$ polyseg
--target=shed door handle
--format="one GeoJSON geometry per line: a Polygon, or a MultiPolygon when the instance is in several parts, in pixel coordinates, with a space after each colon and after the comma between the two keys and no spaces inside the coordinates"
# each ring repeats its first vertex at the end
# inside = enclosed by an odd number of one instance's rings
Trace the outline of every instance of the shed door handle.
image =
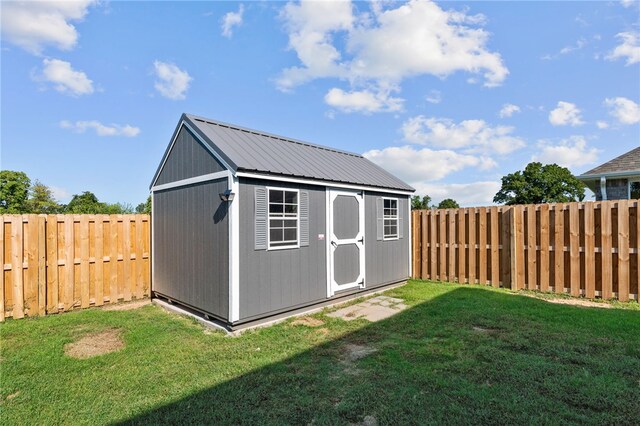
{"type": "Polygon", "coordinates": [[[331,243],[336,249],[338,246],[338,245],[335,241],[331,241],[331,243]]]}

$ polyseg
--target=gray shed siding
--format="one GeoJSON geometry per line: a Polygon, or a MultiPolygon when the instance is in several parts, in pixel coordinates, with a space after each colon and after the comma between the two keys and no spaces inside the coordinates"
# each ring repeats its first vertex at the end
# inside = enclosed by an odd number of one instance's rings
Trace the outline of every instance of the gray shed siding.
{"type": "Polygon", "coordinates": [[[228,321],[229,306],[229,244],[228,205],[220,200],[218,194],[228,188],[227,178],[155,192],[153,196],[153,227],[154,249],[153,287],[154,291],[192,307],[228,321]]]}
{"type": "Polygon", "coordinates": [[[172,149],[168,154],[166,161],[157,179],[156,185],[168,183],[225,170],[225,169],[197,139],[192,134],[189,130],[183,127],[178,134],[172,149]]]}
{"type": "Polygon", "coordinates": [[[403,280],[409,278],[409,246],[410,242],[409,213],[407,203],[408,196],[380,193],[365,192],[365,259],[366,287],[370,288],[403,280]],[[376,240],[376,197],[382,197],[399,198],[399,213],[402,217],[403,237],[397,240],[380,241],[376,240]]]}
{"type": "Polygon", "coordinates": [[[326,241],[318,241],[318,234],[326,234],[326,196],[325,187],[241,178],[239,184],[239,238],[239,262],[240,266],[239,277],[239,316],[241,321],[262,316],[303,305],[326,300],[327,283],[326,272],[326,241]],[[291,188],[309,190],[309,246],[294,249],[274,250],[255,250],[254,239],[254,190],[256,186],[291,188]]]}

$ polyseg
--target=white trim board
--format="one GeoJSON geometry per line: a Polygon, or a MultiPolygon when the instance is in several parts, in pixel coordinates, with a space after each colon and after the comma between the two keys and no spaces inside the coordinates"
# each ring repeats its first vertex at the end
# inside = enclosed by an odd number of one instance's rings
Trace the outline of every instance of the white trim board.
{"type": "Polygon", "coordinates": [[[277,175],[269,175],[256,173],[242,172],[235,172],[238,177],[278,181],[283,182],[305,184],[327,187],[334,188],[345,189],[383,193],[399,194],[411,196],[414,192],[413,191],[392,189],[375,187],[365,185],[351,184],[345,184],[306,178],[296,178],[277,175]]]}
{"type": "Polygon", "coordinates": [[[193,177],[155,186],[151,187],[151,192],[159,191],[174,188],[193,184],[213,180],[219,179],[226,178],[231,174],[226,170],[222,171],[199,176],[193,177]]]}
{"type": "Polygon", "coordinates": [[[239,242],[240,236],[239,199],[241,196],[239,189],[239,179],[228,172],[228,186],[235,195],[234,199],[229,204],[229,275],[229,322],[233,324],[239,320],[240,315],[239,310],[240,300],[239,287],[240,255],[239,242]]]}

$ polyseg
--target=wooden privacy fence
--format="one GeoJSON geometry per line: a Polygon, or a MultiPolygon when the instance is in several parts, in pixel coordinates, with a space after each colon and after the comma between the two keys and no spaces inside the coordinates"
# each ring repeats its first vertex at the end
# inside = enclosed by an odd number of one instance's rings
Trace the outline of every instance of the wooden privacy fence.
{"type": "Polygon", "coordinates": [[[526,289],[569,294],[576,296],[615,298],[624,301],[634,298],[638,301],[640,231],[640,201],[636,200],[509,206],[435,210],[416,210],[412,212],[413,278],[466,283],[475,283],[513,289],[526,289]]]}
{"type": "Polygon", "coordinates": [[[0,276],[0,322],[7,317],[19,318],[67,311],[78,307],[83,308],[148,296],[150,287],[150,220],[148,215],[2,215],[0,230],[0,262],[3,266],[3,272],[0,276]]]}

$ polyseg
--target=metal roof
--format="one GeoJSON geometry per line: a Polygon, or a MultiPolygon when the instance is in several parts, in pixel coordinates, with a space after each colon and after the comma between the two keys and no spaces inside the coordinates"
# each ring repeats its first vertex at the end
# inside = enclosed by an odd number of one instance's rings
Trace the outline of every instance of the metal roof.
{"type": "Polygon", "coordinates": [[[183,114],[182,119],[193,128],[210,148],[220,155],[235,172],[240,171],[352,184],[399,190],[414,191],[412,187],[362,156],[358,154],[266,133],[187,114],[183,114]]]}
{"type": "Polygon", "coordinates": [[[612,174],[613,175],[628,172],[640,172],[640,147],[637,147],[597,167],[582,174],[580,177],[605,176],[612,174]]]}

